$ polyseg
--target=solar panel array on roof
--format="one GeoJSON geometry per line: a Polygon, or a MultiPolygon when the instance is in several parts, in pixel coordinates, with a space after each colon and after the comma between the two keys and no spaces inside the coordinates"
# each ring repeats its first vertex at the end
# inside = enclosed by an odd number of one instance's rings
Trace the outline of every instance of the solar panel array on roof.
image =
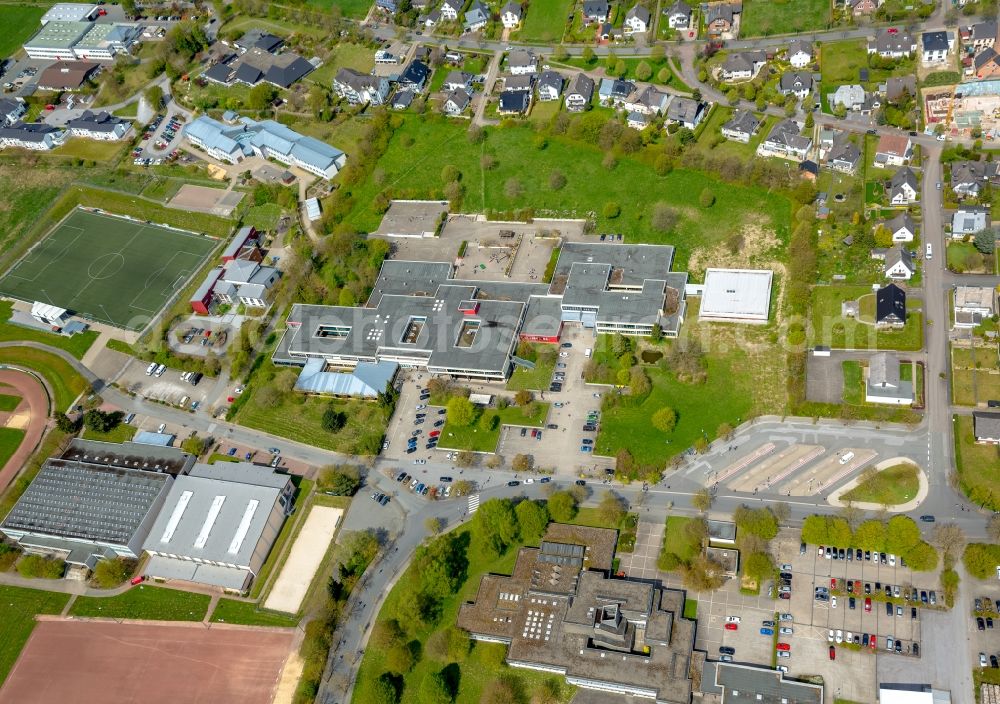
{"type": "Polygon", "coordinates": [[[88,466],[77,462],[58,460],[47,462],[0,526],[4,529],[29,532],[116,544],[126,544],[133,536],[168,481],[167,475],[126,469],[88,466]]]}
{"type": "Polygon", "coordinates": [[[585,551],[584,546],[543,541],[540,547],[540,552],[537,558],[540,562],[552,564],[581,566],[585,551]]]}

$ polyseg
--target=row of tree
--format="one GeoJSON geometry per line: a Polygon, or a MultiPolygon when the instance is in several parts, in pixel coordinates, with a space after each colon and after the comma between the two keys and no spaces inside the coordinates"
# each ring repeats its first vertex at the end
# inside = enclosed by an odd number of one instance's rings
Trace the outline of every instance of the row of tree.
{"type": "Polygon", "coordinates": [[[875,519],[864,520],[854,529],[846,516],[812,515],[805,519],[801,535],[802,541],[809,544],[845,548],[849,547],[894,554],[903,558],[911,569],[918,571],[930,571],[937,567],[938,555],[934,547],[922,539],[917,523],[907,516],[897,515],[886,521],[875,519]]]}

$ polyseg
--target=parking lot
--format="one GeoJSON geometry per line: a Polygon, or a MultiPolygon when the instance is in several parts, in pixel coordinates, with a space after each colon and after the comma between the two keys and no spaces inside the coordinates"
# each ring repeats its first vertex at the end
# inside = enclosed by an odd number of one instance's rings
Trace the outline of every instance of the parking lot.
{"type": "Polygon", "coordinates": [[[196,386],[187,381],[182,379],[182,371],[168,368],[159,376],[145,374],[149,365],[141,360],[132,360],[126,367],[117,381],[122,386],[130,392],[142,397],[170,405],[191,408],[193,403],[203,404],[207,394],[212,389],[212,379],[202,378],[196,386]]]}

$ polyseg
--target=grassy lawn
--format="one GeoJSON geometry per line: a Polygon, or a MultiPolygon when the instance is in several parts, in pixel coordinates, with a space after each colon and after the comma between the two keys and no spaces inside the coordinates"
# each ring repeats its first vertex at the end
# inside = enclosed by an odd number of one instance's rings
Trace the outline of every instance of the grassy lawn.
{"type": "Polygon", "coordinates": [[[108,162],[115,159],[121,155],[128,145],[120,142],[75,138],[71,138],[62,146],[52,150],[51,154],[58,156],[63,156],[88,160],[108,162]]]}
{"type": "Polygon", "coordinates": [[[257,603],[226,598],[221,598],[213,611],[210,621],[215,622],[253,626],[296,627],[298,619],[289,615],[260,609],[257,603]]]}
{"type": "Polygon", "coordinates": [[[11,412],[19,405],[22,399],[18,396],[8,394],[0,393],[0,412],[11,412]]]}
{"type": "MultiPolygon", "coordinates": [[[[278,36],[287,37],[295,33],[299,33],[318,38],[323,38],[329,36],[329,30],[319,25],[303,24],[281,19],[267,19],[255,17],[237,16],[220,30],[220,34],[229,32],[231,30],[239,30],[246,31],[254,27],[266,30],[278,36]]],[[[357,0],[349,0],[348,5],[357,0]]]]}
{"type": "Polygon", "coordinates": [[[860,405],[864,403],[864,398],[863,373],[861,363],[857,361],[842,361],[843,379],[844,383],[843,398],[844,402],[853,405],[860,405]]]}
{"type": "MultiPolygon", "coordinates": [[[[636,75],[637,68],[642,63],[649,65],[652,70],[652,77],[644,81],[656,85],[668,85],[683,92],[691,92],[691,88],[683,81],[678,70],[671,66],[667,59],[655,60],[649,57],[621,58],[626,68],[625,79],[635,81],[639,80],[636,75]],[[667,72],[665,80],[661,80],[661,72],[665,68],[667,72]]],[[[560,65],[570,66],[589,71],[604,65],[600,59],[596,57],[587,62],[581,57],[572,57],[556,65],[556,69],[560,65]]]]}
{"type": "Polygon", "coordinates": [[[820,62],[823,84],[830,84],[835,88],[837,84],[848,83],[857,83],[859,79],[859,69],[868,68],[868,59],[866,43],[864,39],[833,42],[824,42],[820,49],[820,62]]]}
{"type": "Polygon", "coordinates": [[[902,463],[879,471],[876,477],[862,482],[841,497],[842,501],[853,501],[874,503],[884,505],[895,505],[904,503],[914,498],[919,488],[918,471],[917,466],[907,463],[902,463]]]}
{"type": "Polygon", "coordinates": [[[744,6],[740,31],[741,37],[764,36],[779,33],[795,33],[827,28],[831,20],[830,3],[826,0],[806,0],[802,2],[789,2],[789,0],[747,0],[744,6]]]}
{"type": "Polygon", "coordinates": [[[514,391],[524,389],[538,391],[543,391],[547,389],[555,371],[555,360],[536,361],[535,369],[529,369],[520,366],[516,367],[507,384],[507,388],[514,391]]]}
{"type": "Polygon", "coordinates": [[[733,117],[734,109],[716,106],[705,125],[698,142],[698,147],[707,153],[718,155],[733,156],[743,159],[749,159],[754,157],[758,146],[766,137],[778,119],[771,116],[764,117],[757,133],[751,137],[750,142],[746,144],[721,137],[721,127],[733,117]]]}
{"type": "MultiPolygon", "coordinates": [[[[20,255],[22,248],[14,245],[27,245],[33,233],[32,226],[56,198],[60,190],[73,176],[70,170],[43,167],[41,163],[30,168],[22,168],[16,163],[0,164],[0,266],[4,269],[15,257],[20,255]]],[[[4,11],[12,8],[0,6],[0,17],[4,11]]]]}
{"type": "Polygon", "coordinates": [[[533,0],[524,17],[522,27],[515,36],[521,42],[556,43],[562,38],[566,22],[572,3],[567,0],[533,0]]]}
{"type": "Polygon", "coordinates": [[[685,599],[683,617],[692,620],[697,620],[698,605],[698,601],[693,599],[685,599]]]}
{"type": "Polygon", "coordinates": [[[0,427],[0,468],[2,468],[18,448],[23,440],[25,433],[23,430],[15,428],[0,427]]]}
{"type": "Polygon", "coordinates": [[[662,548],[662,552],[673,553],[684,562],[690,561],[697,555],[700,549],[700,544],[696,541],[692,541],[685,531],[685,526],[694,519],[681,516],[667,516],[662,548]]]}
{"type": "Polygon", "coordinates": [[[594,454],[614,456],[620,448],[627,448],[639,464],[663,465],[668,458],[686,450],[705,434],[710,439],[715,437],[717,429],[724,421],[735,427],[740,420],[751,417],[754,404],[751,386],[758,382],[751,375],[744,375],[740,370],[748,370],[748,359],[741,349],[731,349],[723,356],[706,357],[708,378],[703,384],[689,384],[679,381],[674,374],[657,367],[646,368],[653,385],[651,393],[638,405],[615,404],[609,401],[611,394],[606,394],[599,432],[595,445],[594,454]],[[668,434],[653,427],[650,419],[653,413],[665,405],[675,410],[677,421],[674,430],[668,434]]]}
{"type": "Polygon", "coordinates": [[[55,397],[53,401],[56,410],[66,410],[78,396],[87,389],[88,383],[70,364],[60,357],[46,351],[25,347],[0,347],[0,364],[5,363],[25,367],[38,373],[47,381],[55,397]]]}
{"type": "Polygon", "coordinates": [[[139,585],[115,597],[81,597],[76,600],[70,610],[70,615],[84,617],[98,617],[122,619],[143,619],[169,621],[200,621],[205,617],[210,600],[210,595],[188,592],[145,585],[139,585]]]}
{"type": "MultiPolygon", "coordinates": [[[[525,692],[537,691],[541,683],[553,675],[544,673],[508,667],[503,661],[506,645],[473,641],[471,653],[459,664],[460,675],[456,702],[481,702],[484,691],[499,674],[504,673],[519,680],[525,692]]],[[[404,622],[411,636],[419,645],[420,652],[424,652],[424,645],[436,629],[455,624],[461,603],[475,599],[481,576],[486,573],[511,574],[519,545],[513,545],[498,559],[472,548],[467,551],[468,564],[466,580],[456,594],[442,601],[437,626],[420,627],[404,622]]],[[[369,641],[359,669],[352,700],[360,704],[374,704],[377,700],[374,695],[373,686],[379,676],[388,669],[385,651],[369,641]]],[[[436,661],[426,655],[404,676],[402,701],[411,704],[420,700],[417,695],[420,683],[428,673],[438,671],[448,663],[436,661]]],[[[401,603],[411,598],[412,574],[405,573],[388,595],[378,616],[378,622],[398,617],[401,603]]],[[[566,702],[571,698],[576,688],[565,685],[564,679],[560,677],[562,697],[557,701],[566,702]]],[[[475,525],[469,524],[456,530],[459,537],[469,534],[474,544],[475,525]]]]}
{"type": "Polygon", "coordinates": [[[1000,449],[995,445],[975,444],[973,432],[973,420],[971,416],[955,416],[954,436],[955,440],[956,468],[959,485],[970,500],[994,511],[1000,510],[1000,449]]]}
{"type": "Polygon", "coordinates": [[[350,68],[365,74],[369,73],[374,68],[374,50],[363,45],[344,42],[337,45],[332,51],[330,55],[321,67],[307,76],[306,80],[328,87],[337,73],[342,68],[350,68]]]}
{"type": "Polygon", "coordinates": [[[952,347],[952,359],[953,367],[959,369],[996,369],[1000,368],[1000,362],[997,358],[997,352],[996,348],[968,348],[952,347]]]}
{"type": "Polygon", "coordinates": [[[462,173],[467,189],[461,212],[502,211],[526,207],[533,208],[535,217],[569,216],[578,218],[597,210],[597,232],[628,232],[631,242],[668,243],[678,248],[674,268],[683,269],[693,248],[716,246],[741,227],[752,225],[773,230],[781,241],[787,240],[791,205],[784,196],[759,188],[724,184],[705,173],[676,169],[660,178],[651,166],[655,158],[652,148],[633,156],[622,157],[612,172],[601,165],[605,154],[596,146],[561,137],[550,137],[544,150],[536,148],[533,129],[519,126],[489,129],[484,145],[470,145],[466,137],[467,125],[428,117],[420,119],[409,118],[395,131],[385,154],[378,162],[385,181],[381,186],[371,177],[352,192],[357,205],[347,220],[362,231],[375,231],[382,217],[370,206],[378,193],[387,187],[396,198],[443,198],[442,166],[452,164],[462,173]],[[682,214],[676,229],[670,235],[652,230],[649,222],[656,201],[667,202],[682,214]],[[548,188],[549,174],[558,168],[566,177],[567,185],[559,192],[548,188]],[[699,195],[707,187],[716,195],[716,204],[707,210],[699,206],[699,195]],[[621,207],[621,215],[610,219],[600,214],[604,203],[613,201],[621,207]],[[484,171],[480,165],[483,152],[494,155],[497,167],[484,171]],[[508,181],[521,189],[507,190],[508,181]]]}
{"type": "Polygon", "coordinates": [[[953,397],[955,405],[973,406],[991,400],[1000,400],[1000,375],[992,374],[982,370],[959,369],[952,372],[953,397]]]}
{"type": "Polygon", "coordinates": [[[949,241],[946,245],[946,258],[948,269],[960,273],[993,273],[994,260],[993,256],[980,254],[972,242],[961,242],[949,241]]]}
{"type": "Polygon", "coordinates": [[[17,341],[28,341],[41,343],[67,351],[80,360],[98,337],[98,332],[91,330],[68,337],[10,323],[9,320],[12,312],[13,304],[9,301],[0,301],[0,342],[17,341]]]}
{"type": "Polygon", "coordinates": [[[550,404],[535,402],[535,413],[527,418],[519,407],[511,406],[505,409],[494,410],[490,409],[484,412],[496,416],[498,421],[492,430],[485,430],[479,426],[479,420],[467,427],[459,427],[447,422],[442,428],[440,446],[445,449],[469,450],[479,452],[492,452],[496,449],[502,426],[507,425],[539,428],[544,426],[550,404]]]}
{"type": "Polygon", "coordinates": [[[311,7],[315,7],[327,10],[335,6],[338,8],[344,17],[358,19],[364,18],[372,5],[369,0],[307,0],[306,4],[311,7]]]}
{"type": "Polygon", "coordinates": [[[91,440],[108,442],[113,443],[120,443],[132,440],[137,431],[136,427],[125,423],[121,423],[111,431],[104,433],[87,428],[84,429],[81,437],[86,440],[91,440]]]}
{"type": "MultiPolygon", "coordinates": [[[[815,286],[812,291],[810,344],[830,345],[835,348],[917,350],[922,349],[922,314],[918,312],[919,302],[910,297],[907,302],[907,322],[902,330],[878,330],[872,325],[867,325],[853,319],[841,317],[841,302],[855,300],[872,293],[869,286],[815,286]]],[[[867,299],[863,299],[862,316],[867,299]]]]}
{"type": "Polygon", "coordinates": [[[41,18],[48,8],[40,5],[17,5],[12,4],[0,6],[0,25],[7,28],[0,40],[0,57],[9,57],[19,50],[24,42],[30,38],[38,29],[41,18]]]}
{"type": "Polygon", "coordinates": [[[258,230],[274,232],[276,228],[283,211],[281,207],[274,203],[267,203],[249,208],[243,219],[243,225],[251,225],[258,230]]]}
{"type": "Polygon", "coordinates": [[[58,615],[70,598],[68,594],[29,589],[11,586],[0,586],[0,684],[4,681],[9,673],[34,627],[36,614],[58,615]]]}

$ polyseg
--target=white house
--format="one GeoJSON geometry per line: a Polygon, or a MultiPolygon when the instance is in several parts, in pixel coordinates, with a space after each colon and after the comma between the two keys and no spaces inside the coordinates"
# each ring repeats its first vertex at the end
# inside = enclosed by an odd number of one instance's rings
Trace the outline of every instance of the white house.
{"type": "Polygon", "coordinates": [[[627,12],[624,22],[624,31],[626,35],[639,34],[647,32],[649,27],[651,18],[649,10],[642,5],[636,4],[627,12]]]}
{"type": "Polygon", "coordinates": [[[948,31],[938,31],[924,32],[922,36],[922,49],[921,60],[924,65],[935,65],[947,62],[949,54],[953,46],[954,42],[953,35],[948,31]]]}
{"type": "Polygon", "coordinates": [[[691,22],[692,8],[683,0],[677,0],[663,12],[667,16],[669,28],[679,30],[685,30],[689,29],[691,22]]]}
{"type": "Polygon", "coordinates": [[[464,28],[466,32],[475,32],[484,28],[489,22],[491,15],[490,8],[478,0],[474,0],[472,4],[465,13],[465,23],[464,28]]]}
{"type": "Polygon", "coordinates": [[[97,113],[87,110],[82,113],[79,117],[68,120],[66,126],[71,136],[80,137],[104,141],[116,141],[122,139],[131,132],[132,125],[131,121],[116,117],[105,111],[97,113]]]}
{"type": "Polygon", "coordinates": [[[891,233],[893,242],[897,243],[913,241],[917,230],[916,225],[909,213],[903,212],[888,220],[882,222],[876,227],[882,227],[891,233]]]}
{"type": "Polygon", "coordinates": [[[456,0],[444,0],[439,8],[441,19],[445,21],[456,21],[462,6],[463,5],[456,0]]]}
{"type": "Polygon", "coordinates": [[[913,382],[901,380],[899,359],[883,351],[872,356],[869,363],[868,377],[866,383],[866,401],[870,403],[877,403],[895,405],[910,405],[913,401],[913,382]]]}
{"type": "Polygon", "coordinates": [[[542,72],[539,77],[537,87],[538,99],[544,102],[558,100],[561,94],[564,81],[562,75],[557,72],[551,70],[547,70],[542,72]]]}
{"type": "Polygon", "coordinates": [[[800,69],[806,67],[811,63],[813,56],[813,48],[811,42],[804,40],[795,40],[790,43],[787,55],[788,60],[792,67],[800,69]]]}
{"type": "Polygon", "coordinates": [[[877,168],[884,168],[888,166],[901,166],[913,156],[913,148],[912,143],[908,136],[887,134],[881,136],[876,151],[873,166],[877,168]]]}
{"type": "Polygon", "coordinates": [[[336,75],[332,84],[335,93],[346,100],[350,105],[361,105],[365,104],[380,105],[384,103],[389,93],[389,83],[386,78],[364,74],[349,68],[341,68],[336,75]]]}
{"type": "Polygon", "coordinates": [[[996,309],[996,290],[992,287],[955,286],[954,290],[954,328],[971,328],[977,326],[984,320],[993,316],[996,309]]]}
{"type": "Polygon", "coordinates": [[[901,245],[896,245],[888,250],[885,254],[884,273],[885,277],[890,279],[906,281],[910,280],[916,272],[916,267],[913,258],[912,253],[901,245]]]}
{"type": "Polygon", "coordinates": [[[471,99],[468,92],[462,89],[455,89],[449,93],[442,107],[443,111],[449,115],[460,115],[469,106],[471,99]]]}
{"type": "Polygon", "coordinates": [[[521,4],[516,2],[510,1],[502,8],[500,16],[503,26],[508,29],[514,29],[521,23],[523,15],[523,8],[521,4]]]}
{"type": "Polygon", "coordinates": [[[757,150],[759,156],[773,156],[798,161],[804,160],[812,145],[811,138],[801,135],[801,124],[791,119],[785,119],[775,125],[768,136],[762,141],[757,150]]]}
{"type": "Polygon", "coordinates": [[[916,202],[918,195],[918,180],[911,168],[907,166],[900,169],[894,174],[890,180],[889,198],[892,205],[906,205],[916,202]]]}
{"type": "Polygon", "coordinates": [[[582,73],[577,73],[571,80],[566,92],[565,101],[565,106],[568,112],[583,112],[591,103],[595,86],[593,79],[582,73]]]}
{"type": "Polygon", "coordinates": [[[969,235],[974,235],[990,228],[991,222],[989,211],[985,207],[979,206],[962,206],[953,214],[951,238],[959,239],[969,235]]]}
{"type": "Polygon", "coordinates": [[[761,121],[751,112],[747,110],[737,110],[733,115],[731,119],[722,125],[721,130],[721,134],[729,140],[737,141],[743,143],[749,143],[750,140],[760,127],[761,121]]]}
{"type": "Polygon", "coordinates": [[[877,54],[881,57],[897,59],[909,56],[917,50],[917,44],[914,38],[908,31],[891,27],[878,30],[874,39],[868,41],[868,54],[877,54]]]}
{"type": "Polygon", "coordinates": [[[520,75],[533,74],[537,72],[538,66],[537,58],[531,51],[519,49],[510,52],[508,56],[508,67],[511,74],[516,75],[520,75]]]}

